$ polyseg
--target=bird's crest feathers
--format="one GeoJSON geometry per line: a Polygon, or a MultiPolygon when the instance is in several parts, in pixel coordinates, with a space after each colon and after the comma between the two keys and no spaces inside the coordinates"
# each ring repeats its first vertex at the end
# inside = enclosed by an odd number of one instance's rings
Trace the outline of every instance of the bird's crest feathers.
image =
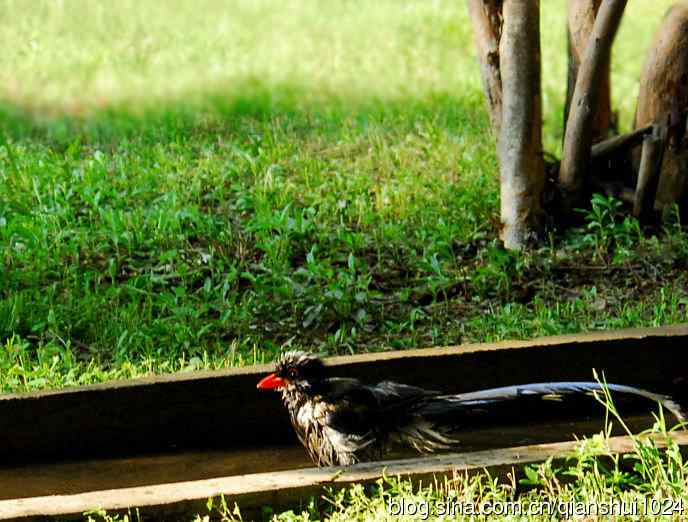
{"type": "Polygon", "coordinates": [[[294,350],[283,352],[278,361],[275,374],[288,377],[290,376],[290,371],[294,370],[299,377],[304,379],[311,378],[317,378],[323,376],[324,364],[317,355],[301,351],[294,350]]]}

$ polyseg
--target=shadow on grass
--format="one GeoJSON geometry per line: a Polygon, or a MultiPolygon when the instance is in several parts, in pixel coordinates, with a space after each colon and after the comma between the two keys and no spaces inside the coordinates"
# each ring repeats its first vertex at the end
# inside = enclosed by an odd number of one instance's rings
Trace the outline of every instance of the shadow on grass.
{"type": "Polygon", "coordinates": [[[184,141],[191,136],[235,134],[244,130],[247,122],[252,125],[276,122],[297,134],[307,134],[317,128],[319,133],[340,133],[345,126],[364,128],[371,124],[385,125],[392,122],[395,128],[413,127],[419,121],[432,122],[434,127],[458,134],[483,134],[489,132],[489,124],[480,92],[455,93],[439,92],[383,98],[354,96],[347,97],[336,93],[314,92],[297,85],[268,86],[258,82],[246,82],[223,91],[217,88],[203,93],[194,92],[174,99],[135,102],[83,110],[79,112],[57,109],[36,109],[6,100],[0,100],[0,126],[7,137],[14,141],[37,141],[56,148],[67,147],[75,141],[113,146],[131,140],[156,143],[184,141]]]}

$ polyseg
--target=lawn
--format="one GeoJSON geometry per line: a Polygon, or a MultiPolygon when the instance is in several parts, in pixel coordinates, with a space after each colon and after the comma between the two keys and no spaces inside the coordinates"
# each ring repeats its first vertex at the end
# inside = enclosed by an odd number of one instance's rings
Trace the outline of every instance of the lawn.
{"type": "MultiPolygon", "coordinates": [[[[272,360],[284,345],[332,354],[452,344],[686,321],[688,236],[671,215],[662,229],[644,230],[621,214],[616,201],[598,196],[581,229],[553,234],[540,249],[522,254],[507,253],[499,247],[497,162],[482,95],[465,3],[445,0],[374,1],[260,0],[133,1],[37,0],[5,0],[0,15],[0,320],[0,392],[62,387],[164,372],[243,365],[272,360]]],[[[630,128],[643,55],[670,1],[630,2],[614,50],[613,95],[622,131],[630,128]]],[[[545,149],[559,155],[566,72],[563,0],[547,0],[542,6],[545,149]]]]}
{"type": "MultiPolygon", "coordinates": [[[[0,260],[0,341],[0,390],[9,391],[63,386],[186,368],[219,367],[271,360],[284,344],[332,353],[451,344],[619,327],[673,323],[686,319],[685,233],[674,225],[654,236],[619,218],[613,202],[602,199],[588,218],[590,228],[552,238],[541,250],[520,256],[499,249],[497,166],[464,4],[446,1],[374,2],[257,1],[139,2],[124,0],[113,6],[82,0],[34,0],[30,13],[23,10],[24,0],[8,1],[1,14],[0,37],[7,43],[0,59],[0,260]]],[[[661,17],[656,3],[632,2],[620,33],[614,59],[614,96],[623,129],[630,125],[643,53],[661,17]]],[[[543,5],[545,142],[549,152],[558,154],[565,79],[563,1],[543,5]]]]}

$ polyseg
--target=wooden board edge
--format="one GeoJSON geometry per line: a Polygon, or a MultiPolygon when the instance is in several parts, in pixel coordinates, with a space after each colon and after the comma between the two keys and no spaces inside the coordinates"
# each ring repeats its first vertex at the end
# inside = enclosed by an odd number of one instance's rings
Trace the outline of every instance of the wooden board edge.
{"type": "MultiPolygon", "coordinates": [[[[392,477],[400,476],[426,480],[462,474],[472,474],[486,469],[495,477],[550,458],[563,459],[573,454],[580,443],[571,441],[476,452],[443,455],[414,459],[359,464],[351,467],[313,468],[136,487],[91,492],[75,495],[50,496],[0,501],[0,521],[16,521],[81,518],[83,513],[95,509],[103,509],[109,512],[125,512],[130,508],[136,508],[142,516],[165,516],[204,513],[209,498],[224,497],[230,507],[237,503],[243,511],[254,512],[265,505],[281,508],[296,504],[319,492],[325,487],[341,488],[357,483],[371,482],[383,476],[392,477]]],[[[635,444],[633,437],[611,437],[600,451],[600,455],[632,453],[635,444]]],[[[672,440],[682,446],[688,445],[688,431],[672,433],[672,440]]],[[[654,437],[657,447],[665,446],[667,442],[660,437],[654,437]]]]}
{"type": "MultiPolygon", "coordinates": [[[[405,358],[422,358],[466,354],[488,351],[552,347],[585,343],[634,340],[658,337],[688,337],[688,322],[679,324],[650,328],[636,328],[587,332],[583,333],[541,337],[530,340],[515,340],[486,343],[469,343],[457,346],[433,347],[368,353],[362,354],[330,357],[326,358],[326,365],[332,367],[361,363],[385,362],[405,358]]],[[[259,364],[242,367],[225,369],[182,372],[131,379],[116,380],[103,383],[50,390],[5,394],[0,394],[0,401],[9,401],[21,399],[39,399],[46,396],[80,394],[89,392],[152,386],[168,383],[221,379],[239,375],[253,375],[258,376],[273,370],[274,364],[259,364]]]]}
{"type": "Polygon", "coordinates": [[[584,332],[580,333],[538,337],[533,339],[523,340],[510,340],[481,343],[469,343],[453,346],[420,348],[342,356],[328,357],[327,362],[331,365],[349,364],[355,362],[371,362],[410,357],[420,357],[434,355],[440,355],[529,348],[543,348],[572,344],[645,339],[656,337],[681,337],[688,336],[688,322],[679,324],[648,328],[633,328],[584,332]]]}

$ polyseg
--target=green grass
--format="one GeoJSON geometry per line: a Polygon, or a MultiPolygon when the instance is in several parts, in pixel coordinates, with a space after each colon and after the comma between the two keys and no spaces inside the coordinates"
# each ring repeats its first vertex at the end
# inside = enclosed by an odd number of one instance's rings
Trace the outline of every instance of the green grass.
{"type": "MultiPolygon", "coordinates": [[[[16,391],[70,385],[189,368],[213,368],[270,360],[284,344],[337,353],[525,337],[605,328],[673,323],[686,320],[686,234],[674,224],[654,234],[641,230],[608,200],[600,199],[583,229],[552,240],[541,250],[519,256],[499,249],[497,166],[464,4],[453,2],[358,2],[272,1],[119,2],[114,6],[79,0],[36,0],[28,13],[22,0],[8,1],[0,14],[0,35],[6,44],[0,60],[0,263],[0,391],[16,391]]],[[[630,123],[643,52],[661,18],[657,4],[631,3],[615,49],[614,96],[624,126],[630,123]]],[[[543,4],[545,144],[558,154],[565,71],[562,0],[543,4]]]]}
{"type": "MultiPolygon", "coordinates": [[[[283,345],[299,346],[329,354],[483,341],[686,321],[688,236],[674,218],[658,230],[642,230],[614,201],[597,196],[582,228],[550,239],[541,249],[518,255],[499,249],[497,165],[464,3],[445,0],[376,1],[250,0],[144,1],[30,0],[5,0],[0,15],[0,328],[0,392],[62,387],[164,372],[243,365],[272,359],[283,345]]],[[[685,496],[685,467],[677,451],[651,454],[633,471],[599,468],[584,451],[571,465],[574,480],[565,483],[546,465],[533,476],[540,488],[526,489],[519,483],[496,485],[485,475],[432,488],[412,489],[408,483],[391,481],[334,495],[327,516],[343,520],[384,518],[386,501],[402,497],[438,502],[452,495],[471,501],[533,497],[593,499],[597,495],[685,496]]],[[[613,53],[613,95],[623,131],[631,124],[643,56],[669,0],[630,3],[613,53]]],[[[566,71],[563,0],[542,2],[544,141],[547,152],[559,154],[566,71]]],[[[278,514],[280,520],[307,520],[316,513],[278,514]]]]}

